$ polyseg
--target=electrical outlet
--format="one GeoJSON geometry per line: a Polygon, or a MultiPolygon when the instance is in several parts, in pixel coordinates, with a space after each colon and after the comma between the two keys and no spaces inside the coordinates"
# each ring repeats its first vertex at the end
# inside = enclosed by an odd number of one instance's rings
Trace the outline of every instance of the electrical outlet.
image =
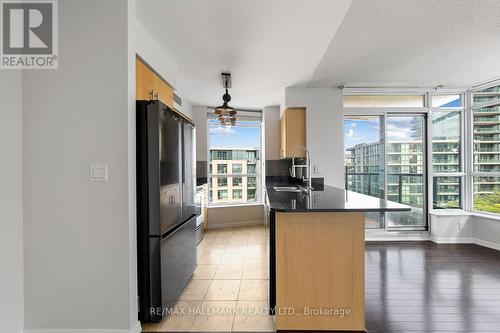
{"type": "Polygon", "coordinates": [[[459,223],[459,230],[464,230],[466,225],[466,220],[460,220],[459,223]]]}
{"type": "Polygon", "coordinates": [[[313,173],[315,174],[319,174],[320,172],[320,167],[318,166],[313,166],[313,173]]]}
{"type": "Polygon", "coordinates": [[[90,181],[93,183],[106,183],[108,180],[108,165],[99,165],[95,164],[90,166],[90,181]]]}

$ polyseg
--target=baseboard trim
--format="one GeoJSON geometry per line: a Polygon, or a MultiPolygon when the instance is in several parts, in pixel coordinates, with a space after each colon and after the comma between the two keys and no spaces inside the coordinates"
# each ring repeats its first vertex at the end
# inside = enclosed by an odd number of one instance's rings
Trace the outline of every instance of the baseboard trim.
{"type": "Polygon", "coordinates": [[[474,240],[474,244],[475,244],[492,249],[500,251],[500,244],[492,242],[479,239],[475,238],[474,240]]]}
{"type": "Polygon", "coordinates": [[[142,333],[142,328],[140,322],[138,321],[135,326],[130,329],[73,329],[26,329],[21,333],[142,333]]]}
{"type": "Polygon", "coordinates": [[[474,238],[468,237],[450,237],[452,238],[440,237],[430,236],[430,240],[435,243],[438,244],[473,244],[474,242],[474,238]]]}
{"type": "Polygon", "coordinates": [[[137,332],[125,329],[102,329],[96,328],[88,329],[84,328],[80,329],[76,328],[72,329],[72,328],[38,328],[34,329],[25,329],[22,333],[133,333],[137,332]]]}
{"type": "Polygon", "coordinates": [[[265,221],[258,219],[260,220],[254,220],[236,221],[228,223],[214,223],[216,224],[209,222],[207,228],[208,229],[216,229],[232,227],[252,226],[253,225],[263,225],[265,221]]]}
{"type": "Polygon", "coordinates": [[[131,333],[141,333],[142,331],[142,327],[140,321],[137,321],[136,325],[131,329],[131,333]]]}
{"type": "Polygon", "coordinates": [[[500,244],[493,242],[483,240],[476,238],[442,238],[430,236],[430,240],[433,242],[437,244],[474,244],[492,249],[500,251],[500,244]]]}
{"type": "Polygon", "coordinates": [[[410,232],[406,232],[394,231],[388,232],[384,230],[369,229],[365,231],[365,242],[380,241],[429,241],[429,233],[426,231],[410,232]]]}

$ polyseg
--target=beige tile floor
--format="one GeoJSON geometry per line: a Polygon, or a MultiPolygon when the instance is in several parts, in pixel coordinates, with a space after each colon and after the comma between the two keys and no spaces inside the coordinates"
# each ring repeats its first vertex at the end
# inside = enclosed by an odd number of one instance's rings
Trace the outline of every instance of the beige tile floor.
{"type": "Polygon", "coordinates": [[[244,227],[207,230],[204,238],[198,247],[198,266],[193,275],[192,279],[182,293],[175,307],[179,311],[167,316],[160,324],[143,324],[143,332],[196,331],[218,331],[275,332],[273,317],[266,314],[268,303],[268,237],[267,230],[262,226],[244,227]]]}

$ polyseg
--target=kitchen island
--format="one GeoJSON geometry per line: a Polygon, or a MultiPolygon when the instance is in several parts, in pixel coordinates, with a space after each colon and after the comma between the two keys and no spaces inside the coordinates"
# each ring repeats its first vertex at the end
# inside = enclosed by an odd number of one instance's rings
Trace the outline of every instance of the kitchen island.
{"type": "MultiPolygon", "coordinates": [[[[341,189],[328,186],[308,192],[276,191],[275,184],[268,182],[266,186],[270,233],[270,308],[274,311],[277,330],[318,330],[365,331],[364,252],[364,212],[409,211],[410,207],[404,205],[341,189]]],[[[293,184],[283,184],[288,187],[293,184]]]]}

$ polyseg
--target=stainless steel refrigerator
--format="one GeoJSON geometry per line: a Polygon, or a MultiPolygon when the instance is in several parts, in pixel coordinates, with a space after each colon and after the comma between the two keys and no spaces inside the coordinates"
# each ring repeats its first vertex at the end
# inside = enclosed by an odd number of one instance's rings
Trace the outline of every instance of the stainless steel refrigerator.
{"type": "Polygon", "coordinates": [[[196,245],[196,217],[199,212],[195,203],[195,133],[193,124],[159,101],[137,101],[136,110],[137,144],[137,237],[139,317],[142,322],[157,322],[161,320],[164,313],[163,309],[173,306],[191,277],[197,264],[196,245]]]}

